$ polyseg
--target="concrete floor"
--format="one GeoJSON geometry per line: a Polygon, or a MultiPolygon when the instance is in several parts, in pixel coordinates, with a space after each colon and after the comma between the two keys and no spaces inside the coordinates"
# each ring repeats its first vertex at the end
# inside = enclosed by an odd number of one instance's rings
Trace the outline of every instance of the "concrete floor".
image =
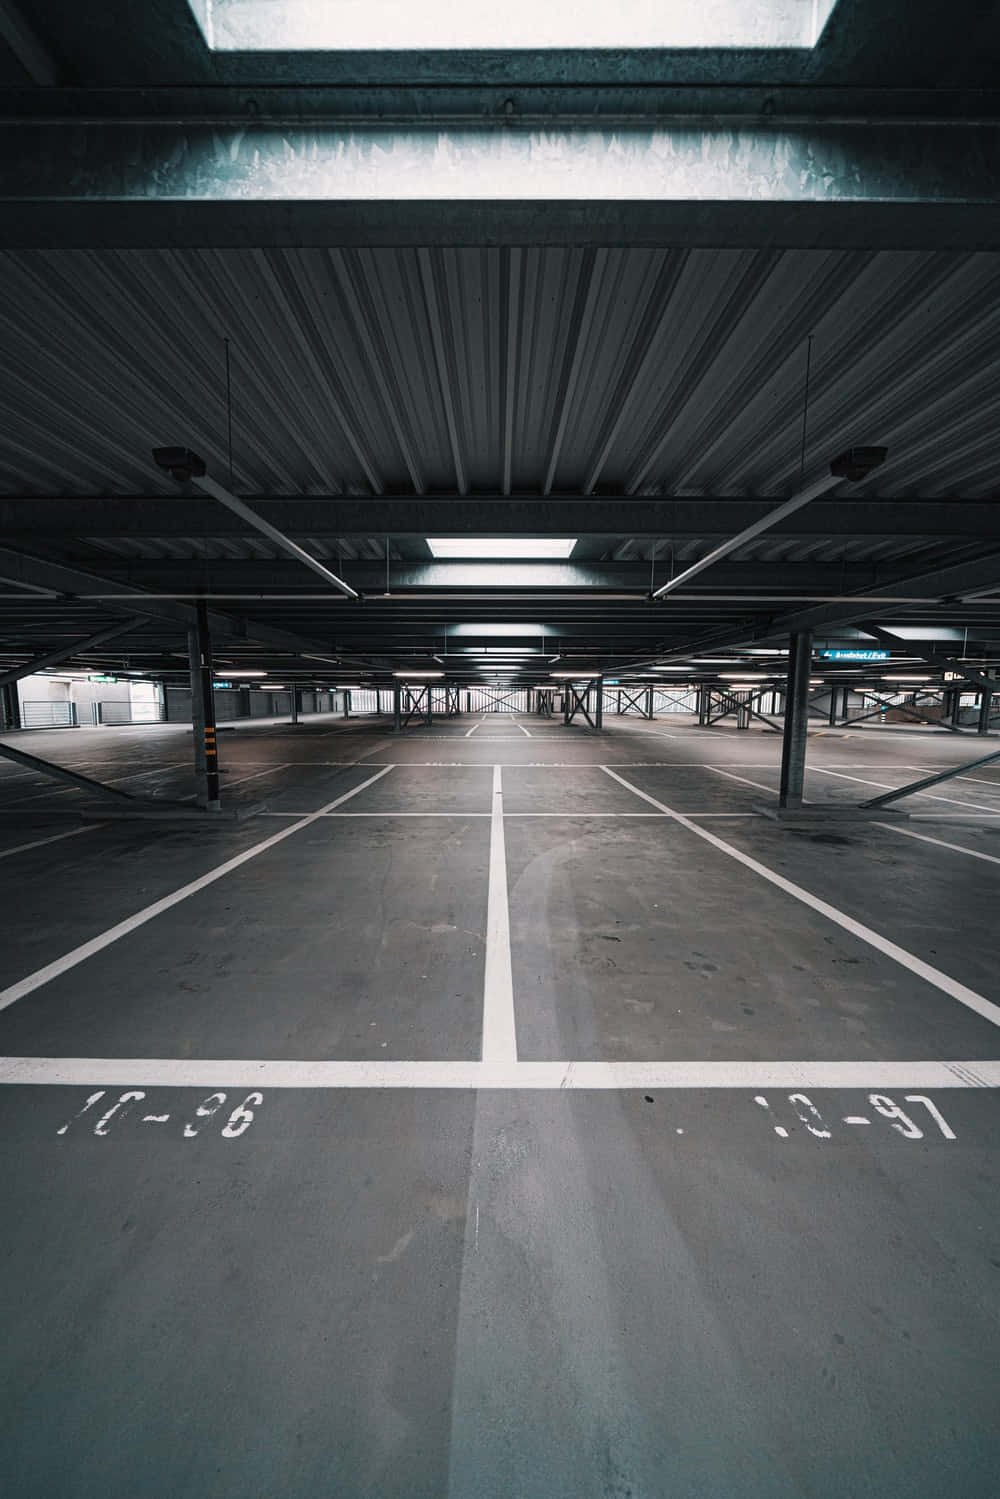
{"type": "MultiPolygon", "coordinates": [[[[442,721],[395,736],[373,721],[248,726],[220,736],[229,800],[264,799],[267,814],[215,829],[72,821],[81,798],[0,763],[0,1124],[4,1227],[0,1265],[0,1462],[10,1499],[247,1499],[627,1499],[975,1499],[996,1493],[1000,1446],[996,1352],[1000,1304],[997,903],[1000,892],[1000,761],[914,800],[908,824],[787,831],[752,812],[776,787],[780,743],[772,734],[612,719],[603,738],[552,722],[495,716],[442,721]]],[[[809,741],[809,798],[843,804],[995,748],[997,742],[890,731],[816,733],[809,741]]],[[[17,735],[17,746],[155,796],[190,794],[190,731],[160,726],[17,735]]]]}

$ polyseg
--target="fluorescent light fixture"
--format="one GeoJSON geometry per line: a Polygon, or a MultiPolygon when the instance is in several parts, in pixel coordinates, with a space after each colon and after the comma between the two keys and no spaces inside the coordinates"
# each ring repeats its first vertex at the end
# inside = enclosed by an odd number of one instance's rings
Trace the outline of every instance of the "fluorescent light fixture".
{"type": "Polygon", "coordinates": [[[394,677],[406,680],[421,681],[433,678],[440,678],[446,674],[441,671],[432,671],[416,672],[398,671],[393,673],[394,677]]]}
{"type": "Polygon", "coordinates": [[[770,656],[777,657],[786,656],[790,653],[785,649],[746,648],[745,654],[751,656],[770,656]]]}
{"type": "Polygon", "coordinates": [[[247,678],[266,678],[268,673],[263,670],[226,669],[226,674],[228,677],[247,678]]]}
{"type": "Polygon", "coordinates": [[[599,677],[602,673],[594,671],[567,671],[563,672],[554,672],[550,673],[551,677],[559,679],[573,680],[592,679],[599,677]]]}
{"type": "Polygon", "coordinates": [[[751,673],[729,673],[730,680],[736,682],[748,681],[749,682],[770,680],[767,674],[751,673]]]}
{"type": "Polygon", "coordinates": [[[497,538],[470,537],[466,538],[427,538],[427,544],[435,558],[508,560],[535,559],[565,559],[569,557],[576,543],[575,539],[545,538],[497,538]]]}
{"type": "Polygon", "coordinates": [[[931,681],[932,677],[928,675],[884,675],[880,680],[905,683],[918,683],[931,681]]]}
{"type": "Polygon", "coordinates": [[[694,664],[714,664],[739,665],[740,661],[738,657],[729,656],[724,658],[690,658],[694,664]]]}

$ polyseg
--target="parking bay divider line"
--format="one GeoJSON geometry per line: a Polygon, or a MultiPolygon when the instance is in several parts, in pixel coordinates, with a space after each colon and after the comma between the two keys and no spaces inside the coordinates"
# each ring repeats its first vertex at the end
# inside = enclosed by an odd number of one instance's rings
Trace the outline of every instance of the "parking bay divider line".
{"type": "Polygon", "coordinates": [[[878,1090],[1000,1089],[1000,1059],[961,1061],[920,1060],[908,1061],[848,1060],[822,1061],[669,1061],[661,1062],[469,1060],[305,1060],[0,1056],[0,1085],[143,1087],[323,1089],[532,1090],[564,1091],[603,1090],[843,1089],[878,1090]]]}
{"type": "Polygon", "coordinates": [[[366,780],[316,811],[305,815],[300,820],[268,837],[201,876],[67,952],[40,969],[0,991],[0,1010],[5,1009],[153,919],[304,828],[383,777],[394,767],[388,764],[366,780]]]}
{"type": "Polygon", "coordinates": [[[607,775],[661,811],[665,812],[706,842],[883,954],[931,984],[993,1024],[1000,1027],[1000,1006],[899,946],[867,926],[765,866],[630,783],[608,766],[601,766],[607,775]]]}
{"type": "Polygon", "coordinates": [[[517,1057],[511,950],[501,767],[496,764],[493,768],[492,804],[482,1029],[482,1059],[484,1063],[516,1062],[517,1057]]]}

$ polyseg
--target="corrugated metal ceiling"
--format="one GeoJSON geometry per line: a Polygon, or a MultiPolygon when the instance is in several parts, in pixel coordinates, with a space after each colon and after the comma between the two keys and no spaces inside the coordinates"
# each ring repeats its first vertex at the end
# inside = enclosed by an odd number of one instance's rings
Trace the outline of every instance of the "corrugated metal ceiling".
{"type": "Polygon", "coordinates": [[[996,490],[994,436],[1000,409],[1000,258],[987,253],[558,249],[26,252],[0,256],[0,414],[6,434],[0,453],[0,490],[8,494],[169,493],[148,455],[154,443],[183,442],[202,452],[218,475],[227,475],[224,338],[232,340],[235,487],[253,493],[477,492],[774,495],[794,490],[799,473],[804,350],[813,334],[807,477],[851,441],[886,442],[892,455],[865,490],[869,494],[984,497],[996,490]]]}

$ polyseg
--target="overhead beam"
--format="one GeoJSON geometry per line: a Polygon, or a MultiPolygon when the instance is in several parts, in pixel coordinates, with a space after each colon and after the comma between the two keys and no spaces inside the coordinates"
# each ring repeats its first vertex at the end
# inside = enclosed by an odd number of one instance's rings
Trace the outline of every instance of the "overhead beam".
{"type": "Polygon", "coordinates": [[[192,482],[205,493],[214,498],[255,530],[266,537],[287,554],[302,564],[340,593],[355,602],[360,596],[357,591],[283,532],[257,513],[239,498],[206,474],[193,476],[192,482]]]}
{"type": "MultiPolygon", "coordinates": [[[[118,613],[139,614],[146,617],[170,622],[186,630],[197,625],[197,610],[190,605],[177,601],[151,597],[141,589],[112,585],[100,575],[16,551],[6,546],[0,546],[3,570],[15,579],[47,588],[70,599],[117,587],[119,598],[102,602],[101,606],[118,613]]],[[[300,636],[292,632],[236,616],[210,611],[208,621],[214,639],[271,645],[295,655],[313,651],[335,655],[330,643],[300,636]]]]}
{"type": "MultiPolygon", "coordinates": [[[[753,499],[729,496],[639,498],[571,495],[540,497],[481,495],[465,496],[245,496],[257,514],[291,536],[388,536],[403,538],[475,535],[680,539],[728,536],[772,513],[785,496],[753,499]]],[[[204,504],[196,499],[144,494],[125,494],[114,497],[0,497],[0,533],[8,538],[246,536],[255,532],[249,523],[223,509],[213,516],[211,530],[206,533],[204,504]]],[[[775,537],[994,538],[1000,545],[1000,506],[990,501],[943,501],[848,496],[835,502],[818,500],[774,526],[775,537]]]]}
{"type": "Polygon", "coordinates": [[[817,478],[768,514],[762,516],[714,548],[702,558],[687,567],[652,592],[652,598],[659,600],[681,588],[702,572],[763,533],[772,529],[780,522],[800,510],[811,501],[841,482],[843,475],[830,472],[817,478]]]}
{"type": "Polygon", "coordinates": [[[1000,689],[998,682],[977,672],[961,662],[933,650],[918,641],[909,641],[871,622],[866,622],[860,625],[865,634],[891,647],[903,647],[910,654],[918,657],[929,664],[955,673],[970,685],[991,695],[1000,689]]]}
{"type": "Polygon", "coordinates": [[[73,125],[73,151],[66,151],[65,125],[40,118],[8,118],[0,130],[0,200],[18,209],[0,216],[0,244],[5,246],[188,245],[237,245],[564,243],[611,233],[632,243],[795,245],[994,248],[1000,244],[1000,183],[993,164],[1000,153],[1000,126],[977,121],[681,121],[527,125],[506,117],[502,123],[355,124],[275,122],[248,117],[236,123],[174,117],[79,119],[73,125]]]}
{"type": "Polygon", "coordinates": [[[32,83],[42,88],[53,88],[59,84],[60,70],[50,49],[27,20],[20,6],[13,0],[0,0],[0,37],[6,44],[32,83]]]}
{"type": "Polygon", "coordinates": [[[18,681],[48,667],[60,664],[107,643],[142,626],[146,622],[142,617],[136,617],[97,632],[84,639],[62,645],[0,675],[0,688],[18,681]]]}

